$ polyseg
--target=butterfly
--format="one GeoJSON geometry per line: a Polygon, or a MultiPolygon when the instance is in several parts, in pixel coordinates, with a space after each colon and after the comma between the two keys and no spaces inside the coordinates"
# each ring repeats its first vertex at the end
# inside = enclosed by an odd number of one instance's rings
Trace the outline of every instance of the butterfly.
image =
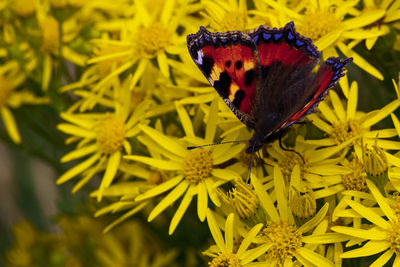
{"type": "Polygon", "coordinates": [[[314,112],[319,103],[326,95],[329,89],[333,87],[344,74],[345,66],[352,62],[352,58],[344,59],[337,57],[330,57],[321,64],[317,72],[312,72],[321,59],[321,54],[311,40],[297,33],[293,21],[282,28],[272,28],[261,26],[247,34],[239,31],[231,31],[223,33],[211,33],[203,27],[196,33],[187,35],[187,45],[190,54],[195,63],[239,120],[255,131],[250,141],[246,153],[252,153],[260,149],[264,144],[281,138],[287,127],[297,122],[307,115],[314,112]]]}

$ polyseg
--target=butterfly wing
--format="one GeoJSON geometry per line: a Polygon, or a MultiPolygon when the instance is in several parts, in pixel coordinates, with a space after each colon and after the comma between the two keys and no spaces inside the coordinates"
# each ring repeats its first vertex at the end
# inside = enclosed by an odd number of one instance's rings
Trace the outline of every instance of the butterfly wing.
{"type": "Polygon", "coordinates": [[[261,26],[249,34],[257,46],[261,69],[260,89],[256,98],[258,102],[255,106],[257,107],[254,113],[257,120],[255,123],[255,129],[256,135],[265,140],[265,139],[299,120],[313,110],[323,98],[326,94],[328,89],[335,85],[338,79],[344,75],[343,72],[344,66],[351,61],[342,60],[338,58],[332,58],[328,60],[322,65],[317,73],[312,72],[313,68],[317,65],[321,57],[321,55],[310,39],[302,36],[296,32],[294,25],[291,21],[285,27],[278,29],[261,26]]]}
{"type": "Polygon", "coordinates": [[[212,33],[201,27],[198,33],[187,35],[187,43],[190,54],[196,64],[215,89],[238,118],[249,127],[254,127],[254,121],[253,104],[256,95],[259,71],[259,67],[257,49],[251,38],[247,35],[238,31],[234,31],[223,33],[212,33]]]}

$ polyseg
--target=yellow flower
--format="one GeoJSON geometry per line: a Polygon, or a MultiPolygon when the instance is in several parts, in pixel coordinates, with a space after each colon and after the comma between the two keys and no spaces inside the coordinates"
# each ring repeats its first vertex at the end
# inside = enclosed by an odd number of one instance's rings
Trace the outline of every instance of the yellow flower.
{"type": "Polygon", "coordinates": [[[12,113],[10,108],[17,108],[23,104],[41,104],[50,102],[48,98],[42,98],[34,96],[30,91],[25,90],[19,91],[15,90],[24,83],[26,79],[26,75],[22,71],[16,61],[10,61],[0,66],[0,111],[2,120],[5,126],[7,132],[13,142],[19,144],[21,140],[17,126],[16,121],[12,113]]]}
{"type": "Polygon", "coordinates": [[[264,2],[275,11],[279,11],[277,18],[279,23],[271,26],[276,27],[285,25],[288,21],[294,21],[296,27],[300,34],[312,39],[314,43],[322,53],[324,59],[333,56],[338,57],[338,50],[347,57],[353,57],[353,62],[362,69],[379,79],[383,80],[382,74],[375,68],[352,49],[357,43],[368,38],[373,38],[388,34],[387,27],[383,28],[365,29],[365,27],[381,19],[385,16],[385,10],[380,9],[367,11],[361,14],[355,8],[358,1],[330,1],[323,0],[315,1],[301,0],[297,5],[293,5],[290,1],[260,0],[260,2],[264,2]],[[348,42],[355,39],[355,42],[348,42]]]}
{"type": "Polygon", "coordinates": [[[399,236],[400,238],[400,225],[399,220],[395,212],[391,206],[389,200],[382,196],[377,187],[369,180],[366,181],[374,200],[379,204],[379,210],[371,208],[349,199],[345,201],[351,209],[360,216],[371,223],[370,227],[367,229],[358,229],[350,227],[336,226],[331,228],[333,231],[347,235],[358,240],[357,242],[364,241],[368,241],[360,248],[353,249],[345,252],[340,256],[343,258],[360,258],[379,253],[385,252],[375,260],[370,266],[382,266],[389,261],[392,256],[395,255],[395,259],[393,265],[396,266],[400,263],[399,251],[400,243],[399,236]]]}
{"type": "Polygon", "coordinates": [[[58,184],[66,182],[81,173],[83,174],[82,180],[74,187],[73,192],[75,192],[88,182],[94,175],[105,170],[97,197],[101,200],[103,190],[111,184],[118,170],[123,153],[123,149],[129,155],[132,150],[131,146],[127,139],[136,136],[140,131],[138,127],[141,123],[145,123],[144,119],[144,115],[148,107],[148,102],[144,101],[134,108],[131,105],[129,86],[130,79],[128,78],[120,85],[117,81],[114,88],[118,97],[114,101],[114,111],[109,113],[90,113],[82,114],[62,113],[61,117],[70,123],[62,123],[57,126],[59,130],[71,135],[66,143],[78,142],[77,148],[64,156],[60,161],[65,162],[84,157],[89,157],[61,175],[57,181],[58,184]]]}
{"type": "Polygon", "coordinates": [[[252,29],[251,25],[249,29],[249,19],[248,13],[247,4],[245,0],[227,0],[213,1],[205,0],[201,1],[203,6],[206,11],[201,13],[206,19],[209,23],[211,28],[219,32],[224,32],[236,30],[239,31],[248,31],[252,29]]]}
{"type": "Polygon", "coordinates": [[[205,252],[202,253],[213,258],[208,264],[211,267],[220,267],[225,266],[229,267],[254,266],[248,263],[250,263],[263,254],[269,249],[270,245],[266,244],[253,248],[249,249],[249,247],[255,240],[263,225],[261,223],[256,225],[245,233],[242,240],[235,240],[235,234],[236,230],[235,225],[235,218],[233,213],[229,214],[226,219],[224,228],[225,234],[225,239],[223,238],[216,219],[212,211],[208,208],[207,213],[207,222],[211,233],[217,246],[213,246],[205,252]]]}
{"type": "Polygon", "coordinates": [[[217,123],[217,101],[214,99],[205,131],[205,138],[196,137],[194,133],[194,128],[186,111],[182,106],[177,105],[178,114],[186,136],[182,139],[187,142],[181,142],[165,135],[147,126],[141,126],[140,129],[152,139],[151,146],[149,149],[154,149],[166,159],[138,156],[127,156],[124,158],[146,164],[160,170],[176,171],[177,175],[171,179],[153,187],[135,199],[137,201],[153,198],[166,192],[170,191],[156,206],[149,215],[148,220],[151,221],[178,199],[183,196],[182,200],[172,219],[169,230],[169,234],[173,233],[192,200],[195,195],[198,195],[197,204],[197,210],[198,216],[201,221],[205,220],[209,197],[216,206],[220,206],[220,202],[216,190],[220,186],[232,180],[241,179],[239,175],[227,168],[223,169],[217,166],[235,157],[245,146],[242,144],[232,146],[228,144],[190,150],[185,149],[189,145],[200,145],[212,143],[215,135],[217,123]]]}
{"type": "Polygon", "coordinates": [[[331,90],[329,94],[331,103],[331,107],[325,102],[320,103],[319,107],[320,114],[311,114],[309,117],[313,124],[327,134],[329,137],[318,140],[308,140],[307,142],[318,145],[325,146],[334,146],[345,142],[353,138],[363,138],[365,144],[373,145],[377,137],[377,146],[384,149],[400,150],[400,143],[397,141],[386,140],[383,138],[389,138],[396,135],[395,129],[371,130],[371,127],[386,117],[399,107],[400,102],[397,100],[390,103],[378,110],[371,111],[365,114],[357,111],[358,91],[357,83],[353,82],[350,89],[347,101],[347,109],[344,108],[342,102],[336,93],[331,90]]]}
{"type": "MultiPolygon", "coordinates": [[[[271,197],[265,190],[258,178],[253,175],[251,181],[258,196],[261,205],[268,215],[266,224],[259,237],[259,243],[270,245],[265,256],[265,260],[270,264],[277,265],[294,266],[301,263],[305,265],[328,266],[333,266],[332,262],[315,252],[317,244],[338,242],[337,240],[343,241],[343,236],[337,234],[333,235],[326,233],[328,224],[326,220],[323,220],[328,210],[328,205],[327,203],[309,220],[300,226],[297,226],[288,202],[288,193],[285,184],[283,175],[278,165],[274,165],[273,180],[275,188],[276,207],[271,197]]],[[[298,167],[294,169],[299,173],[300,169],[298,167]]]]}

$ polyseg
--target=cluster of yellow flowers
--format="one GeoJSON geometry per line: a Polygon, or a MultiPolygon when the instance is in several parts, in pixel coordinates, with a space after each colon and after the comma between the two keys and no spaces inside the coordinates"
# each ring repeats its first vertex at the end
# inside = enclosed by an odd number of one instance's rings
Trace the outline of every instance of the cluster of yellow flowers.
{"type": "Polygon", "coordinates": [[[378,109],[363,112],[358,109],[359,87],[372,87],[367,82],[354,79],[367,76],[379,88],[396,74],[385,69],[387,65],[400,63],[400,2],[396,0],[249,0],[205,0],[195,1],[173,0],[0,0],[0,107],[2,122],[12,142],[23,145],[13,111],[23,104],[45,104],[60,112],[60,122],[56,128],[67,136],[66,143],[71,150],[60,159],[70,167],[57,179],[57,184],[75,181],[72,192],[82,191],[96,201],[95,220],[84,217],[65,217],[60,224],[63,230],[62,236],[39,232],[27,223],[19,224],[14,232],[15,242],[6,257],[11,266],[68,266],[98,266],[82,260],[84,252],[101,266],[173,266],[173,262],[186,266],[202,266],[204,259],[211,267],[266,266],[341,266],[344,259],[366,257],[372,266],[381,266],[388,262],[400,266],[400,122],[394,113],[400,105],[399,82],[393,79],[391,102],[378,109]],[[197,146],[224,141],[250,140],[252,132],[236,118],[197,68],[187,51],[186,36],[204,26],[215,33],[237,30],[247,33],[258,26],[281,27],[292,20],[299,33],[310,38],[322,53],[323,60],[331,56],[353,57],[353,65],[338,87],[330,91],[326,100],[318,105],[319,112],[308,116],[305,124],[293,126],[283,142],[297,153],[282,150],[277,141],[266,145],[254,158],[245,153],[246,145],[238,142],[187,150],[187,146],[197,146]],[[167,239],[150,242],[142,225],[135,223],[135,217],[145,216],[158,232],[167,220],[169,235],[191,235],[198,230],[179,225],[188,219],[194,228],[208,225],[214,243],[199,256],[180,261],[176,253],[201,254],[201,249],[186,243],[180,247],[185,251],[166,251],[151,243],[169,243],[167,239]],[[395,58],[389,58],[387,63],[367,59],[381,40],[395,58]],[[33,252],[32,246],[51,252],[53,256],[42,263],[43,257],[33,252]],[[392,128],[383,128],[381,121],[390,117],[392,128]],[[94,244],[85,244],[85,236],[92,237],[94,244]],[[252,160],[251,183],[247,183],[252,160]],[[110,221],[106,227],[102,220],[110,221]]]}

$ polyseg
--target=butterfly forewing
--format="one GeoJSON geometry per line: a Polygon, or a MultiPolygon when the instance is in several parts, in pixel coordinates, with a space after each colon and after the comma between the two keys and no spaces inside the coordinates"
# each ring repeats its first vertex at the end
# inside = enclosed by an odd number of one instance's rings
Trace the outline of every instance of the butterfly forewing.
{"type": "Polygon", "coordinates": [[[253,41],[249,36],[241,32],[235,31],[224,33],[211,33],[202,27],[198,33],[189,35],[187,38],[189,51],[195,63],[214,87],[238,118],[248,126],[253,127],[254,116],[252,104],[256,95],[257,82],[259,64],[258,59],[257,50],[253,41]]]}

